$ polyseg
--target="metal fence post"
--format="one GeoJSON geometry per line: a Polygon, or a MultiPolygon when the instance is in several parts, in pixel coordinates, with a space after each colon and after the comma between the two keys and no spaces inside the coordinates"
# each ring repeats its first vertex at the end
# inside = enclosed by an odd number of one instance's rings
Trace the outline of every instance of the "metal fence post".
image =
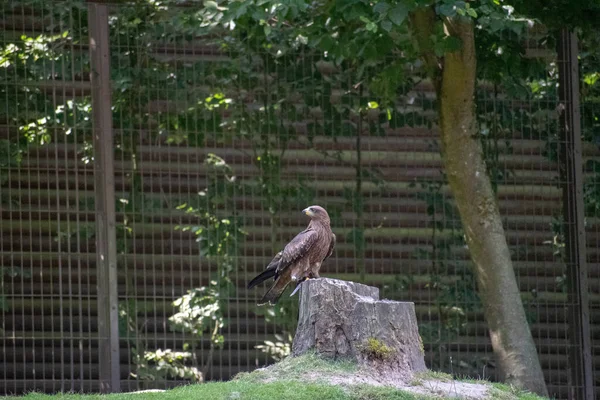
{"type": "Polygon", "coordinates": [[[564,28],[560,34],[558,45],[559,85],[561,149],[561,181],[563,185],[564,226],[568,290],[569,318],[569,399],[594,400],[594,381],[592,365],[588,281],[586,250],[586,238],[584,220],[583,177],[580,102],[577,35],[564,28]]]}
{"type": "Polygon", "coordinates": [[[108,9],[106,5],[88,3],[88,16],[90,49],[94,143],[95,208],[96,222],[96,256],[97,274],[99,370],[100,388],[102,392],[120,392],[118,312],[115,210],[113,136],[111,102],[108,9]]]}

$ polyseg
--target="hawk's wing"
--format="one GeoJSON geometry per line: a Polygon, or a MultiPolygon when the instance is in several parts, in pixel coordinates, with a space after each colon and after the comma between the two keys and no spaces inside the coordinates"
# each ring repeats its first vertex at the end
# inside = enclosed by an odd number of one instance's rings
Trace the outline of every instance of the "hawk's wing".
{"type": "Polygon", "coordinates": [[[247,287],[249,289],[270,278],[277,280],[278,278],[285,269],[303,257],[306,256],[317,241],[318,235],[311,227],[301,232],[288,243],[283,250],[276,254],[276,255],[263,272],[250,281],[247,287]]]}
{"type": "Polygon", "coordinates": [[[315,244],[317,242],[318,236],[317,232],[312,229],[307,229],[301,232],[288,243],[283,250],[280,262],[277,268],[277,273],[279,274],[286,268],[308,254],[310,250],[315,244]]]}
{"type": "Polygon", "coordinates": [[[328,253],[324,259],[323,261],[327,260],[333,253],[336,243],[336,236],[333,232],[332,235],[328,253]]]}

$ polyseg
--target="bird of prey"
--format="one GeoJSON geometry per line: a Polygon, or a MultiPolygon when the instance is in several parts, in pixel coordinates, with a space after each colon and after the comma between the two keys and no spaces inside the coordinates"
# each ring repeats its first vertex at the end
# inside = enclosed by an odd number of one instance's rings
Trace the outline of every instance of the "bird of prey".
{"type": "Polygon", "coordinates": [[[248,290],[270,278],[274,278],[274,283],[260,301],[259,306],[268,303],[274,305],[290,282],[297,282],[297,286],[292,295],[298,290],[303,281],[313,278],[319,278],[319,270],[323,262],[332,255],[336,242],[336,237],[331,230],[329,215],[323,207],[315,205],[304,209],[303,213],[310,217],[310,222],[307,228],[301,232],[279,252],[275,256],[263,272],[250,281],[248,285],[248,290]]]}

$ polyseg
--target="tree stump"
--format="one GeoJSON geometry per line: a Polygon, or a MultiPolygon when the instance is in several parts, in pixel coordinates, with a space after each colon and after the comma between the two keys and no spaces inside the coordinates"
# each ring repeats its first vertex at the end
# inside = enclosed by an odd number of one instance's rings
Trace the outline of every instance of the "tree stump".
{"type": "Polygon", "coordinates": [[[383,300],[379,300],[379,289],[361,284],[346,281],[324,278],[305,281],[300,292],[300,308],[298,325],[292,348],[292,355],[297,356],[310,350],[329,358],[347,358],[354,359],[361,365],[371,367],[388,378],[407,381],[412,377],[413,373],[426,370],[422,340],[418,332],[414,303],[383,300]]]}

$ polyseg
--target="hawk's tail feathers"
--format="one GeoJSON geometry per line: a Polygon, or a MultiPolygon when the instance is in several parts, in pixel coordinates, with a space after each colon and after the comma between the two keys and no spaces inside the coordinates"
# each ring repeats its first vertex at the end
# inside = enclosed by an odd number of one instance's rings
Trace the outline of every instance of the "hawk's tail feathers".
{"type": "Polygon", "coordinates": [[[276,272],[275,268],[271,269],[268,269],[264,271],[250,281],[247,287],[249,289],[250,289],[259,284],[270,278],[275,276],[276,272]]]}
{"type": "Polygon", "coordinates": [[[260,306],[268,303],[272,305],[275,305],[279,299],[286,288],[287,284],[283,285],[276,282],[266,293],[263,297],[258,304],[260,306]]]}

